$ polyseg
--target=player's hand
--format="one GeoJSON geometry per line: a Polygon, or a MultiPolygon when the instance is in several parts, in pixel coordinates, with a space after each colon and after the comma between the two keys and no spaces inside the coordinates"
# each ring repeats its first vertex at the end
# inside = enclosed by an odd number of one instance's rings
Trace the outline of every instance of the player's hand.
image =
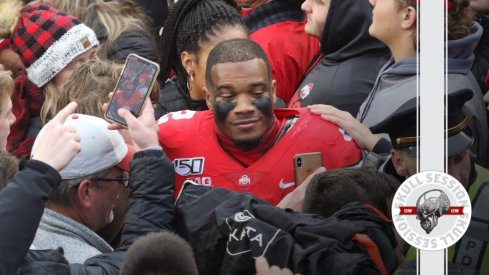
{"type": "MultiPolygon", "coordinates": [[[[124,108],[120,108],[118,111],[119,115],[126,120],[128,127],[129,134],[131,138],[136,151],[155,146],[159,146],[157,135],[158,127],[157,129],[156,121],[154,115],[154,111],[151,103],[148,98],[145,103],[141,112],[140,116],[136,118],[133,114],[124,108]]],[[[113,123],[115,124],[110,124],[108,128],[114,130],[118,130],[123,129],[120,125],[113,123]]],[[[105,109],[109,106],[106,102],[103,107],[105,109]]],[[[108,96],[111,97],[112,93],[108,96]]]]}
{"type": "Polygon", "coordinates": [[[356,143],[361,149],[365,149],[371,151],[379,140],[380,139],[377,135],[373,134],[369,129],[357,120],[348,112],[340,110],[332,106],[328,105],[317,104],[308,106],[309,110],[314,114],[319,115],[325,120],[329,121],[336,124],[345,130],[353,139],[356,143]]]}
{"type": "Polygon", "coordinates": [[[277,205],[277,207],[284,209],[288,208],[293,210],[297,212],[302,212],[302,206],[307,188],[310,182],[314,175],[322,173],[326,171],[326,168],[322,167],[317,169],[310,175],[294,190],[285,196],[277,205]]]}
{"type": "Polygon", "coordinates": [[[293,275],[292,271],[290,269],[286,268],[281,269],[277,266],[272,266],[270,267],[267,260],[262,255],[255,260],[256,275],[293,275]]]}
{"type": "Polygon", "coordinates": [[[44,134],[39,141],[31,155],[31,158],[46,163],[58,171],[59,171],[66,167],[81,149],[80,141],[80,137],[75,128],[71,126],[65,126],[64,124],[68,116],[74,112],[77,106],[77,102],[71,102],[64,108],[51,120],[43,127],[44,134]]]}

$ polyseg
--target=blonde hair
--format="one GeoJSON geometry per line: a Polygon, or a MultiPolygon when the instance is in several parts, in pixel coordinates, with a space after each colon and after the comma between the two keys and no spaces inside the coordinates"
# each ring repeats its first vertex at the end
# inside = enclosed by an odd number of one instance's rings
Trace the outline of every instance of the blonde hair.
{"type": "Polygon", "coordinates": [[[84,18],[86,14],[86,7],[87,7],[94,1],[90,0],[68,0],[70,1],[62,0],[47,0],[49,1],[41,0],[36,0],[38,1],[33,1],[33,3],[40,3],[47,4],[57,9],[66,13],[74,16],[83,21],[82,18],[84,18]]]}
{"type": "Polygon", "coordinates": [[[51,80],[42,87],[41,89],[43,93],[45,98],[43,104],[41,108],[40,115],[41,120],[44,124],[46,123],[56,115],[57,111],[54,106],[56,106],[59,97],[61,93],[62,92],[59,92],[55,85],[53,80],[51,80]]]}
{"type": "MultiPolygon", "coordinates": [[[[52,110],[54,114],[66,106],[69,102],[74,101],[78,103],[76,113],[91,115],[103,118],[105,114],[101,106],[109,100],[108,94],[113,91],[115,87],[124,66],[110,61],[98,60],[90,60],[77,67],[71,76],[64,85],[63,91],[52,110]]],[[[159,85],[155,84],[151,92],[153,94],[159,94],[159,85]]]]}
{"type": "Polygon", "coordinates": [[[92,0],[50,0],[50,4],[54,7],[66,13],[71,14],[77,17],[96,32],[98,37],[104,36],[105,40],[100,41],[100,44],[97,50],[97,55],[103,59],[107,59],[109,52],[118,50],[114,48],[114,41],[124,33],[135,31],[143,32],[148,38],[152,39],[152,35],[149,30],[149,19],[141,9],[133,1],[123,0],[116,1],[92,0]]]}
{"type": "Polygon", "coordinates": [[[52,111],[57,112],[66,106],[69,102],[74,101],[78,103],[77,111],[75,112],[99,117],[103,117],[102,104],[109,101],[108,94],[113,91],[120,74],[124,65],[117,64],[109,61],[97,60],[91,60],[78,66],[64,85],[63,91],[52,111]]]}
{"type": "Polygon", "coordinates": [[[15,0],[0,0],[0,38],[6,38],[10,37],[20,17],[20,12],[24,5],[21,1],[15,0]]]}
{"type": "Polygon", "coordinates": [[[2,111],[2,108],[10,97],[14,89],[14,82],[11,76],[11,72],[9,71],[4,70],[0,67],[0,111],[2,111]]]}

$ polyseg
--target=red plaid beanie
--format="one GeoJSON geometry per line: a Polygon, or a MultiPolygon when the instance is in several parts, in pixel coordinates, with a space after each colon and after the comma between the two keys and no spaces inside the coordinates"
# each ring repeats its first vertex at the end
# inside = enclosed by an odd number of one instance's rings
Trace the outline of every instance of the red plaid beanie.
{"type": "Polygon", "coordinates": [[[74,16],[66,14],[52,7],[41,4],[26,5],[21,11],[20,16],[10,38],[10,47],[19,54],[26,68],[28,78],[39,87],[43,86],[52,79],[74,59],[81,54],[99,44],[94,31],[84,24],[74,16]]]}

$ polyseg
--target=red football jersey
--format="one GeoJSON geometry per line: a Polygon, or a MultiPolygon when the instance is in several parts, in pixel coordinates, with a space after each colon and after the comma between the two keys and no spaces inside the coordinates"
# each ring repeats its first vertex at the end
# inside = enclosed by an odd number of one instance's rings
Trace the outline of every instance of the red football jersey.
{"type": "Polygon", "coordinates": [[[292,125],[273,147],[266,152],[263,156],[248,167],[245,167],[223,150],[218,140],[212,111],[181,111],[167,114],[159,119],[159,141],[167,155],[174,165],[176,180],[176,195],[179,192],[185,180],[189,179],[201,185],[224,188],[239,192],[249,192],[273,204],[277,204],[284,196],[295,188],[293,159],[295,154],[311,152],[321,152],[323,157],[323,164],[327,169],[331,169],[358,164],[361,158],[361,152],[352,139],[341,129],[336,125],[323,120],[319,116],[311,114],[307,108],[299,109],[275,109],[274,113],[280,121],[294,117],[292,125]]]}

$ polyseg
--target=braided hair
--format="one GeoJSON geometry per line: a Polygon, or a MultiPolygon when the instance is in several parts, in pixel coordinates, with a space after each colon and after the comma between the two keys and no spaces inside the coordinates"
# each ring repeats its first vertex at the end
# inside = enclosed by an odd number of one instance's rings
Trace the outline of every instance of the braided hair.
{"type": "Polygon", "coordinates": [[[187,79],[187,73],[180,60],[180,56],[183,51],[198,54],[200,49],[198,43],[206,43],[216,36],[221,29],[228,26],[239,26],[246,30],[246,27],[235,5],[233,0],[180,0],[175,5],[173,9],[170,13],[165,23],[162,38],[162,56],[161,65],[162,71],[161,78],[162,84],[168,78],[169,74],[172,69],[176,73],[180,87],[186,87],[187,79]]]}

